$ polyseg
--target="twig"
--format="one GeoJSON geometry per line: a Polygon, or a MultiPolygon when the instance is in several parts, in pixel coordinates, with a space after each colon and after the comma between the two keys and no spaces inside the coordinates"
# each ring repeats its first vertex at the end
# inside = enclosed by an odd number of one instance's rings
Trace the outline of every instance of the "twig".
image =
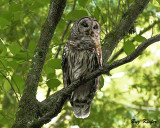
{"type": "Polygon", "coordinates": [[[19,103],[19,99],[17,94],[16,91],[15,91],[13,86],[9,79],[0,71],[0,75],[1,73],[2,75],[9,83],[12,89],[16,96],[16,98],[18,101],[19,103]]]}
{"type": "Polygon", "coordinates": [[[141,31],[140,31],[139,35],[141,35],[147,31],[152,28],[157,24],[160,23],[160,19],[156,21],[155,21],[150,25],[146,28],[141,31]]]}
{"type": "MultiPolygon", "coordinates": [[[[18,88],[18,92],[20,95],[21,98],[21,94],[17,84],[12,76],[11,75],[13,82],[15,83],[17,90],[18,88]]],[[[9,72],[5,65],[1,62],[3,61],[0,61],[3,66],[7,71],[8,72],[9,72]]]]}
{"type": "MultiPolygon", "coordinates": [[[[110,11],[109,10],[110,0],[108,0],[108,15],[110,19],[113,19],[111,18],[110,17],[110,11]]],[[[109,20],[109,33],[110,31],[110,22],[111,20],[109,20]]]]}
{"type": "Polygon", "coordinates": [[[129,9],[129,0],[127,0],[127,5],[129,9]]]}
{"type": "Polygon", "coordinates": [[[103,23],[105,23],[105,21],[100,9],[99,8],[96,3],[95,0],[93,0],[94,3],[96,7],[100,14],[100,15],[102,18],[103,23]]]}
{"type": "Polygon", "coordinates": [[[107,101],[113,104],[113,102],[116,106],[118,104],[126,107],[132,109],[142,110],[147,111],[160,111],[160,108],[149,107],[145,106],[141,106],[129,105],[124,104],[120,103],[117,102],[113,100],[111,100],[107,101]]]}
{"type": "Polygon", "coordinates": [[[77,0],[74,0],[74,5],[73,3],[72,11],[75,10],[77,0]]]}
{"type": "Polygon", "coordinates": [[[118,60],[114,62],[111,64],[110,65],[111,68],[109,69],[112,69],[127,63],[132,61],[136,58],[141,54],[142,54],[143,51],[150,45],[158,41],[160,41],[160,34],[158,35],[157,35],[153,37],[152,37],[149,39],[140,44],[135,50],[135,52],[134,50],[131,54],[124,58],[120,60],[118,60]]]}
{"type": "Polygon", "coordinates": [[[107,29],[108,30],[111,31],[110,30],[110,22],[112,22],[112,24],[116,24],[115,23],[111,17],[110,15],[109,6],[109,0],[108,3],[108,7],[107,5],[105,1],[106,0],[103,0],[105,9],[106,9],[106,15],[107,19],[106,17],[106,23],[107,25],[107,20],[109,22],[109,26],[108,24],[109,29],[108,29],[106,24],[105,28],[106,28],[106,33],[108,33],[107,29]],[[110,20],[108,20],[108,19],[109,19],[110,20]]]}
{"type": "Polygon", "coordinates": [[[115,24],[115,28],[117,25],[117,20],[119,11],[120,1],[122,0],[119,0],[117,12],[116,17],[115,24]]]}
{"type": "Polygon", "coordinates": [[[153,34],[154,30],[153,32],[153,27],[150,29],[152,30],[151,37],[152,37],[154,33],[153,34]]]}
{"type": "MultiPolygon", "coordinates": [[[[153,24],[152,24],[145,28],[144,30],[140,31],[141,32],[137,35],[141,35],[147,31],[152,28],[158,23],[160,22],[160,20],[155,21],[153,24]]],[[[108,63],[110,63],[114,61],[124,50],[123,51],[123,46],[119,51],[112,56],[108,63]]],[[[133,42],[135,40],[133,39],[130,41],[133,42]]]]}
{"type": "Polygon", "coordinates": [[[160,111],[160,108],[156,108],[143,106],[137,106],[125,105],[127,107],[133,109],[143,110],[148,111],[160,111]]]}
{"type": "Polygon", "coordinates": [[[123,46],[118,52],[113,55],[113,58],[112,56],[108,63],[110,63],[114,61],[124,50],[123,51],[123,46]]]}

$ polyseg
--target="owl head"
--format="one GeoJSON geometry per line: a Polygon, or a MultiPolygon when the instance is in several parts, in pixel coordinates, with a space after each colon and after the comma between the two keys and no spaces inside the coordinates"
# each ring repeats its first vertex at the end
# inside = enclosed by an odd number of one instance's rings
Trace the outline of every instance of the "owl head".
{"type": "Polygon", "coordinates": [[[75,21],[71,29],[71,30],[70,34],[69,39],[72,40],[78,39],[84,36],[91,36],[93,38],[100,38],[100,26],[98,22],[95,18],[93,18],[86,16],[87,17],[83,17],[75,21]]]}

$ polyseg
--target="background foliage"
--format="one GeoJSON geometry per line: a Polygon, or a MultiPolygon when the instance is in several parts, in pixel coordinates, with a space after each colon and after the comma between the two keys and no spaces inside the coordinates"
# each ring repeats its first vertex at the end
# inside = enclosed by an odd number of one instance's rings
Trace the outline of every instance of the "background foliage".
{"type": "MultiPolygon", "coordinates": [[[[93,102],[90,116],[86,119],[76,119],[73,115],[70,104],[66,103],[63,108],[62,112],[48,124],[45,125],[44,128],[52,127],[59,128],[61,127],[100,128],[106,127],[123,128],[145,127],[150,128],[160,127],[160,80],[160,60],[159,56],[160,52],[160,45],[157,43],[146,49],[145,52],[134,61],[130,63],[115,69],[111,72],[112,76],[110,77],[103,75],[101,84],[101,88],[98,92],[93,102]],[[152,120],[156,120],[157,122],[153,124],[146,123],[134,124],[131,123],[131,119],[135,119],[138,121],[145,119],[152,120]]],[[[29,69],[35,48],[40,35],[41,28],[48,13],[49,5],[49,0],[40,1],[36,0],[33,1],[29,0],[0,0],[0,127],[5,128],[10,128],[14,120],[17,109],[18,102],[23,92],[26,77],[30,69],[29,69]]],[[[76,5],[73,9],[74,1],[68,0],[64,13],[57,27],[53,38],[50,47],[42,73],[37,94],[37,99],[41,101],[46,98],[49,94],[53,93],[63,87],[62,79],[61,62],[62,48],[67,40],[72,23],[76,19],[88,15],[96,18],[101,23],[101,43],[103,43],[103,39],[105,35],[115,28],[125,14],[125,12],[128,8],[128,6],[132,4],[133,0],[80,0],[76,1],[76,5]]],[[[113,56],[120,51],[122,52],[114,60],[111,56],[110,63],[116,59],[119,59],[129,54],[142,42],[148,38],[159,33],[160,31],[160,0],[151,0],[148,6],[139,17],[134,24],[136,32],[133,34],[127,34],[114,51],[113,56]]]]}

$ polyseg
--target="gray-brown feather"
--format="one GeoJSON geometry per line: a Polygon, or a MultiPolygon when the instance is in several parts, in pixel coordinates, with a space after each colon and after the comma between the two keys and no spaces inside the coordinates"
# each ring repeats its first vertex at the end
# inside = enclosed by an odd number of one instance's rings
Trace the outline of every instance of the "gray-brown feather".
{"type": "MultiPolygon", "coordinates": [[[[76,28],[79,21],[76,21],[72,28],[71,33],[69,39],[64,48],[62,59],[63,80],[64,86],[65,87],[66,87],[72,83],[72,82],[80,77],[85,77],[85,76],[101,66],[102,62],[102,60],[101,51],[100,47],[96,47],[97,45],[95,44],[99,44],[99,38],[101,37],[96,38],[92,38],[92,37],[88,35],[84,35],[84,33],[79,32],[77,28],[76,28]],[[100,48],[100,51],[96,51],[99,50],[100,48]]],[[[98,89],[100,80],[100,76],[94,79],[93,79],[82,85],[81,85],[73,92],[72,93],[70,97],[70,102],[73,107],[74,115],[79,118],[84,118],[89,116],[90,110],[91,101],[93,100],[95,94],[98,89]]]]}

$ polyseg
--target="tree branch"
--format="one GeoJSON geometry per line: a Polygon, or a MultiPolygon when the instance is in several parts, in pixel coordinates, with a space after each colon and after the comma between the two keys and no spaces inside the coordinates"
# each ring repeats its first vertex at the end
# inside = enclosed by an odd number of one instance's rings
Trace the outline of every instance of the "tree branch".
{"type": "Polygon", "coordinates": [[[115,26],[116,28],[117,22],[118,15],[119,11],[119,8],[121,0],[119,0],[118,7],[116,15],[115,26]]]}
{"type": "Polygon", "coordinates": [[[139,15],[140,14],[141,14],[144,9],[149,2],[151,0],[135,0],[132,5],[131,5],[126,13],[126,16],[124,17],[116,28],[108,34],[106,35],[104,43],[102,46],[103,62],[103,64],[105,64],[111,55],[114,49],[120,41],[128,32],[130,28],[139,15]]]}
{"type": "MultiPolygon", "coordinates": [[[[25,85],[25,88],[21,99],[19,103],[19,111],[17,111],[15,125],[14,123],[13,128],[27,127],[27,123],[31,121],[32,119],[37,117],[38,115],[39,107],[38,102],[36,99],[36,95],[38,84],[43,66],[45,61],[46,55],[48,51],[51,40],[54,32],[59,21],[61,17],[66,4],[66,1],[68,0],[51,0],[50,3],[50,8],[47,19],[43,25],[41,32],[40,38],[38,44],[34,53],[34,56],[32,60],[31,68],[28,75],[25,85]]],[[[39,126],[35,127],[37,128],[39,126]]]]}
{"type": "Polygon", "coordinates": [[[160,111],[160,108],[156,108],[143,106],[137,106],[125,105],[127,107],[133,109],[141,110],[148,111],[160,111]]]}
{"type": "Polygon", "coordinates": [[[139,35],[141,35],[147,31],[152,28],[157,24],[160,23],[160,19],[156,20],[158,21],[155,21],[150,25],[146,28],[144,28],[144,29],[140,31],[139,35]]]}
{"type": "Polygon", "coordinates": [[[103,65],[105,66],[101,67],[93,72],[84,77],[82,77],[78,79],[71,83],[68,87],[64,88],[50,96],[45,100],[42,102],[41,103],[42,108],[41,109],[41,115],[43,115],[42,117],[37,120],[33,122],[31,126],[38,125],[42,124],[47,123],[54,117],[58,115],[58,114],[61,110],[63,105],[67,99],[68,97],[71,93],[73,91],[81,85],[85,83],[91,79],[92,79],[102,74],[105,74],[110,72],[110,70],[111,70],[129,62],[133,61],[136,58],[150,45],[158,41],[160,41],[160,34],[159,34],[145,41],[139,45],[135,51],[126,57],[120,60],[118,60],[108,65],[103,65]]]}
{"type": "Polygon", "coordinates": [[[19,99],[17,94],[10,80],[0,71],[0,73],[9,83],[11,87],[11,88],[16,96],[17,101],[19,102],[19,99]]]}
{"type": "MultiPolygon", "coordinates": [[[[156,24],[160,23],[160,20],[156,20],[158,21],[154,21],[154,23],[153,23],[147,27],[145,28],[141,31],[140,32],[138,35],[141,35],[148,31],[149,29],[153,28],[156,24]]],[[[111,55],[111,60],[110,58],[109,63],[114,61],[124,50],[123,51],[123,46],[119,51],[112,56],[111,55]]],[[[133,43],[134,40],[135,39],[131,40],[133,43]]]]}
{"type": "Polygon", "coordinates": [[[107,66],[111,67],[109,69],[111,70],[117,67],[132,61],[138,57],[140,55],[141,55],[144,50],[150,45],[158,41],[160,41],[160,34],[157,35],[145,41],[138,46],[135,50],[135,52],[134,50],[131,54],[120,60],[118,60],[107,66]]]}

